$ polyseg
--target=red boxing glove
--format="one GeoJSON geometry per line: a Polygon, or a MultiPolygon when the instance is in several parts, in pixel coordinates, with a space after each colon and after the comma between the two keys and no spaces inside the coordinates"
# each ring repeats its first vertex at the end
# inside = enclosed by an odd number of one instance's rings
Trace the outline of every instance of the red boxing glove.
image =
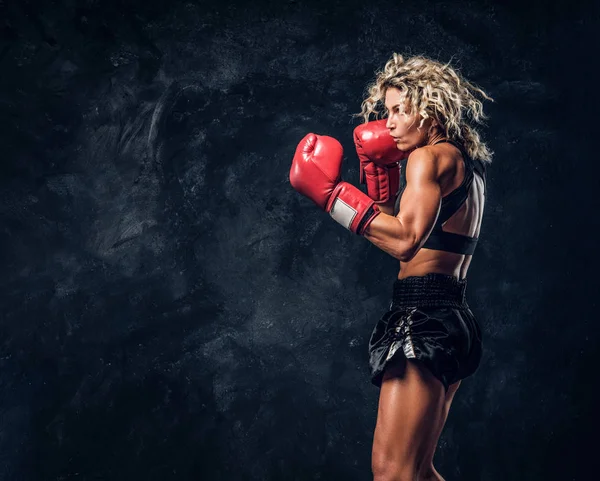
{"type": "Polygon", "coordinates": [[[289,176],[291,185],[295,190],[309,198],[321,208],[330,214],[332,218],[346,228],[357,234],[362,235],[372,221],[380,212],[372,200],[359,189],[349,183],[342,181],[340,175],[343,153],[343,149],[340,143],[334,138],[310,133],[301,140],[296,149],[289,176]]]}
{"type": "Polygon", "coordinates": [[[394,200],[399,188],[399,161],[407,157],[408,153],[398,149],[386,126],[386,118],[357,126],[354,130],[354,140],[358,156],[360,160],[360,183],[366,184],[368,195],[378,204],[388,203],[394,200]]]}

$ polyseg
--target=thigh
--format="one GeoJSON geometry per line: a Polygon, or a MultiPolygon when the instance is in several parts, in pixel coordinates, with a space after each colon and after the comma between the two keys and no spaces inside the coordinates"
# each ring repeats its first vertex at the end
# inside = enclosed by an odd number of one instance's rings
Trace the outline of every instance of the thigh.
{"type": "Polygon", "coordinates": [[[398,357],[386,367],[381,387],[377,419],[373,445],[373,468],[380,471],[384,470],[417,474],[427,453],[433,433],[436,431],[444,415],[446,396],[444,386],[420,361],[398,357]]]}

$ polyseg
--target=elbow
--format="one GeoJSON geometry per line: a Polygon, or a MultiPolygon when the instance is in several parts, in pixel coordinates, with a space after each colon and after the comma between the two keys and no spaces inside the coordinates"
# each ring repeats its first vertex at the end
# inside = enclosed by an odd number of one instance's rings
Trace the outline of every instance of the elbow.
{"type": "Polygon", "coordinates": [[[413,259],[418,251],[418,244],[410,242],[411,243],[398,250],[395,257],[402,262],[408,262],[413,259]]]}
{"type": "Polygon", "coordinates": [[[398,254],[395,256],[393,256],[401,262],[408,262],[410,259],[407,255],[403,254],[398,254]]]}
{"type": "Polygon", "coordinates": [[[414,257],[415,253],[404,252],[397,254],[396,258],[402,262],[409,262],[414,257]]]}
{"type": "Polygon", "coordinates": [[[395,253],[394,257],[402,262],[408,262],[414,258],[420,247],[420,237],[416,231],[410,228],[405,224],[403,224],[400,218],[396,218],[401,229],[396,233],[395,253]]]}

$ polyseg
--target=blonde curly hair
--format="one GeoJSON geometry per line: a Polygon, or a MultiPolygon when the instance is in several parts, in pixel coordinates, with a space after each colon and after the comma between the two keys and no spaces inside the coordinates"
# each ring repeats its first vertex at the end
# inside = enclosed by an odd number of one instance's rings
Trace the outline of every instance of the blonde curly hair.
{"type": "Polygon", "coordinates": [[[433,117],[443,130],[447,138],[461,143],[472,158],[491,163],[493,153],[481,139],[473,124],[484,124],[484,120],[488,118],[483,111],[483,104],[478,98],[494,101],[482,89],[469,82],[450,66],[420,55],[407,58],[395,52],[387,62],[383,70],[376,72],[376,80],[367,87],[368,97],[361,103],[361,112],[353,116],[362,118],[367,123],[371,114],[377,119],[385,117],[379,109],[385,101],[385,95],[388,88],[397,88],[411,110],[407,113],[417,112],[421,118],[420,128],[427,117],[433,117]]]}

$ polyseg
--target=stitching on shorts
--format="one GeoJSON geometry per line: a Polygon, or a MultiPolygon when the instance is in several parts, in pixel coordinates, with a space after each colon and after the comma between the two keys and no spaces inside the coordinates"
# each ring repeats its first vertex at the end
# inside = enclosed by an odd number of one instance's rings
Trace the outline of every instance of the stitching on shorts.
{"type": "Polygon", "coordinates": [[[390,359],[401,346],[406,358],[416,358],[416,356],[412,339],[412,332],[411,328],[413,321],[412,316],[417,309],[416,307],[410,307],[407,312],[403,313],[400,318],[398,325],[392,328],[394,333],[392,335],[394,340],[389,349],[386,361],[390,359]]]}

